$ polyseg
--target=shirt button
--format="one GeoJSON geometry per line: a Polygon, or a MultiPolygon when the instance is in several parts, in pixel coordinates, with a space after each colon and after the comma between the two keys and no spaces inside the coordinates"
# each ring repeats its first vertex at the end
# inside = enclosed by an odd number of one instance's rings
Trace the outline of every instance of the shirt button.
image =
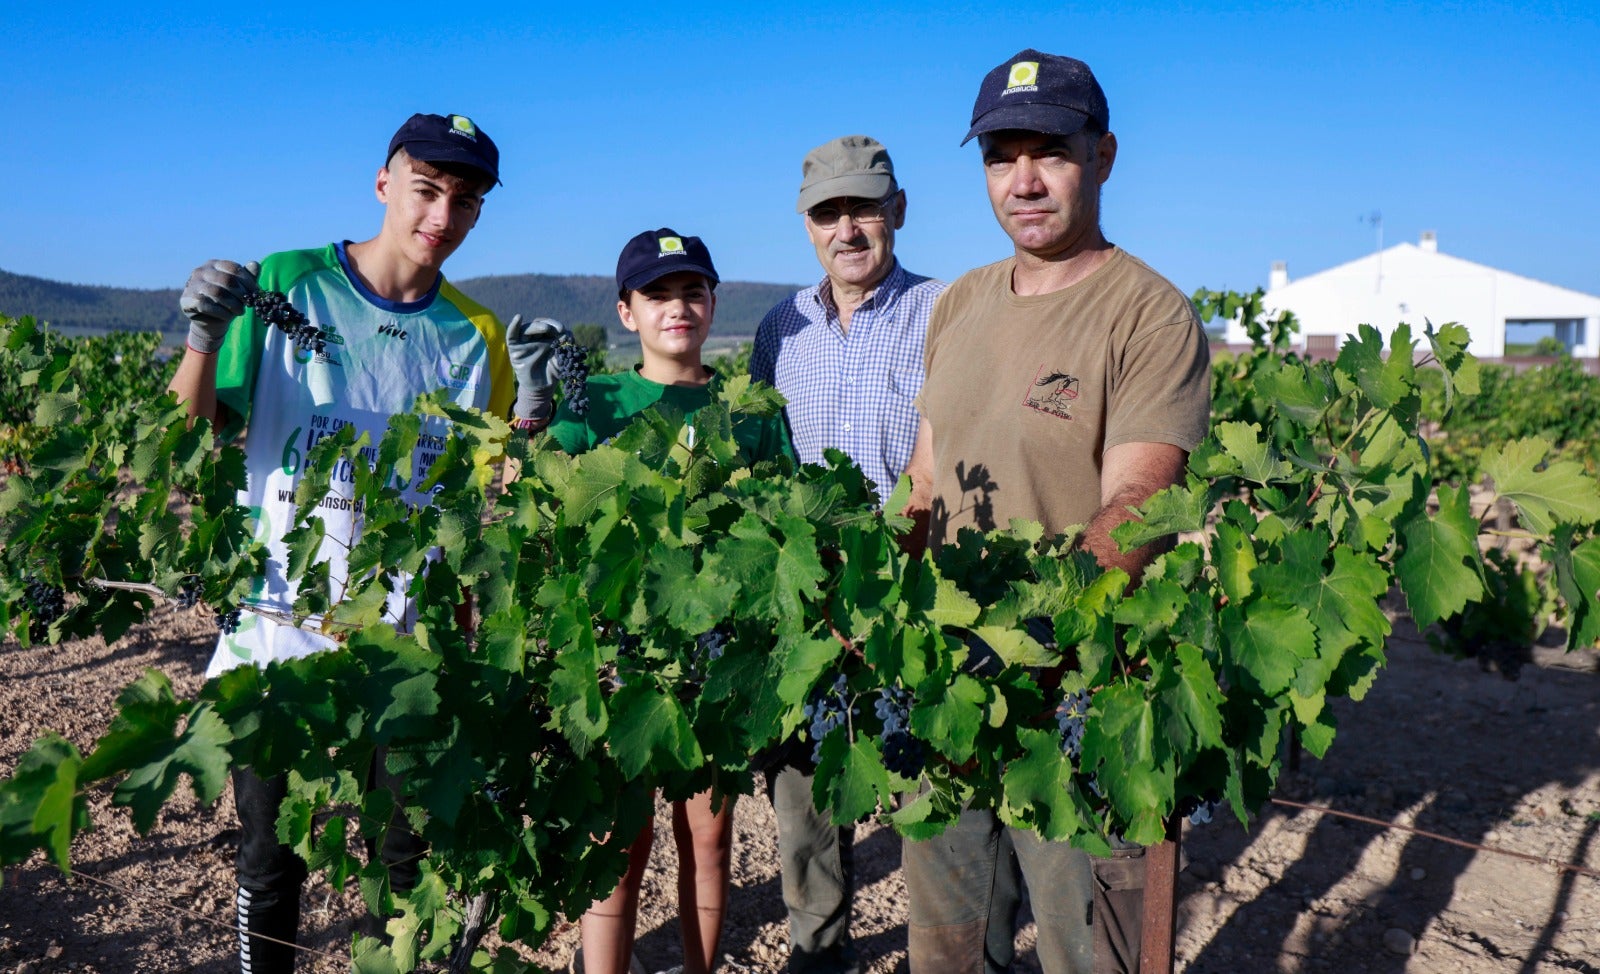
{"type": "Polygon", "coordinates": [[[852,432],[852,424],[848,422],[844,424],[844,431],[848,432],[852,432]]]}

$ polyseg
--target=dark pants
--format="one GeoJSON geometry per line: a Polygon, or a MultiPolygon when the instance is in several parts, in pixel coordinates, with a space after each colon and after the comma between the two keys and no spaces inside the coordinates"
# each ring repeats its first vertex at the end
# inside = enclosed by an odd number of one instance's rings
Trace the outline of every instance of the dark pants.
{"type": "Polygon", "coordinates": [[[766,770],[767,792],[776,813],[783,898],[788,911],[791,947],[788,970],[792,974],[859,974],[860,968],[850,938],[853,890],[853,854],[854,826],[834,826],[824,813],[818,813],[812,798],[813,771],[791,764],[766,770]]]}
{"type": "Polygon", "coordinates": [[[908,949],[911,974],[1005,974],[1012,967],[1016,922],[1024,881],[1038,927],[1037,955],[1044,974],[1133,974],[1138,970],[1144,887],[1143,848],[1130,846],[1105,859],[1095,858],[1064,843],[1042,841],[1030,831],[1003,827],[990,811],[966,810],[957,824],[931,840],[905,842],[903,856],[909,903],[908,949]]]}
{"type": "MultiPolygon", "coordinates": [[[[242,974],[285,974],[294,970],[302,884],[308,875],[305,862],[288,846],[277,841],[277,817],[288,788],[283,774],[264,779],[245,767],[232,772],[241,835],[236,864],[237,883],[237,923],[240,929],[240,957],[242,974]]],[[[391,888],[402,893],[414,888],[419,875],[418,861],[426,852],[426,845],[407,827],[402,814],[397,809],[377,853],[389,870],[391,888]]],[[[371,771],[369,787],[386,787],[398,797],[399,778],[387,772],[381,750],[371,771]]],[[[367,841],[368,855],[373,855],[375,842],[367,841]]]]}

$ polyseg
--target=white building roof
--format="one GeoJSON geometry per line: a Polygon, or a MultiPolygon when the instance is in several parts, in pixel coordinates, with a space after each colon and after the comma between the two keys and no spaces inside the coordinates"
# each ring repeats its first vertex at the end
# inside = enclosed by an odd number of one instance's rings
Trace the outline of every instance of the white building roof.
{"type": "MultiPolygon", "coordinates": [[[[1600,298],[1438,252],[1435,234],[1426,232],[1420,244],[1404,243],[1291,282],[1283,264],[1274,265],[1271,286],[1263,300],[1269,311],[1288,309],[1301,321],[1301,337],[1353,335],[1360,324],[1371,324],[1387,336],[1398,322],[1409,322],[1418,336],[1426,320],[1436,325],[1457,321],[1469,329],[1472,353],[1488,358],[1504,355],[1506,322],[1551,322],[1575,355],[1600,355],[1600,298]]],[[[1248,344],[1248,337],[1236,321],[1227,326],[1226,340],[1231,344],[1248,344]]]]}

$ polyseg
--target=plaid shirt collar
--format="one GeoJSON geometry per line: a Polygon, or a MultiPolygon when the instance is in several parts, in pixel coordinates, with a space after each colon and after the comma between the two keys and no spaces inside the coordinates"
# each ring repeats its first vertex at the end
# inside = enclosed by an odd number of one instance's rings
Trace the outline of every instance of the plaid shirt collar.
{"type": "MultiPolygon", "coordinates": [[[[907,274],[896,257],[887,275],[867,296],[857,310],[870,306],[875,311],[891,308],[907,287],[907,274]]],[[[824,320],[837,328],[839,316],[837,305],[834,299],[831,279],[826,276],[813,288],[811,297],[823,310],[824,320]]]]}

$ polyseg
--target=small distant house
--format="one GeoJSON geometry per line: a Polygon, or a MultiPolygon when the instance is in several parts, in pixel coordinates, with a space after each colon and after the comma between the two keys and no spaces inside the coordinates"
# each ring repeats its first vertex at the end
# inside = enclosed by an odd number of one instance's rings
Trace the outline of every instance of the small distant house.
{"type": "MultiPolygon", "coordinates": [[[[1418,244],[1404,243],[1291,282],[1284,262],[1274,262],[1264,303],[1269,311],[1288,309],[1301,321],[1300,342],[1308,356],[1331,357],[1360,324],[1371,324],[1387,337],[1398,322],[1407,322],[1419,336],[1426,319],[1436,326],[1456,321],[1470,331],[1470,351],[1481,358],[1504,357],[1508,325],[1548,325],[1575,358],[1600,356],[1600,297],[1542,282],[1439,252],[1436,233],[1425,231],[1418,244]]],[[[1231,345],[1250,342],[1239,322],[1228,323],[1225,340],[1231,345]]]]}

